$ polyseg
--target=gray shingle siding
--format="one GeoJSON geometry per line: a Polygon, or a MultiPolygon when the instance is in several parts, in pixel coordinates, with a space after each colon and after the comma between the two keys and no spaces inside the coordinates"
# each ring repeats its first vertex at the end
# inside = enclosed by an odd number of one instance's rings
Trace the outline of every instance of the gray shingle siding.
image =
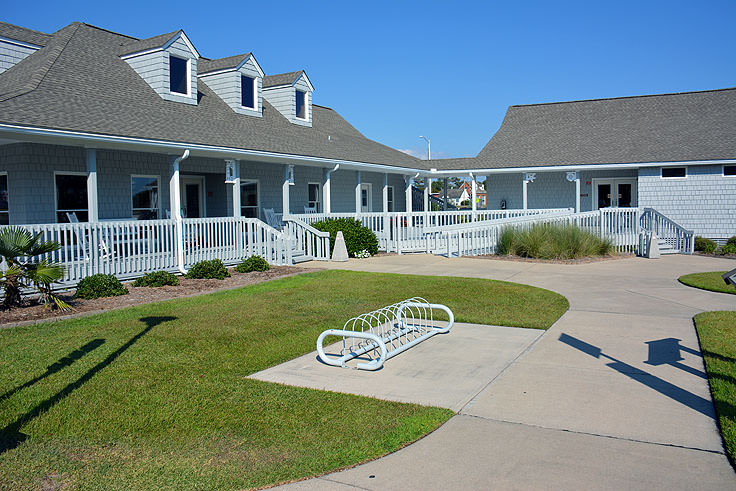
{"type": "Polygon", "coordinates": [[[262,99],[262,78],[250,59],[238,71],[232,70],[224,72],[205,75],[198,77],[229,106],[237,113],[252,116],[261,117],[262,99]],[[249,109],[242,106],[242,81],[241,74],[253,78],[256,86],[256,109],[249,109]]]}

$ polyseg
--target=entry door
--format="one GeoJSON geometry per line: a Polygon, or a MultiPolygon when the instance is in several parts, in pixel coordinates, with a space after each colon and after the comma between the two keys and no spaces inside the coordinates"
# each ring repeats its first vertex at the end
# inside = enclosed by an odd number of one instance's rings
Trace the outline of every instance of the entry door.
{"type": "Polygon", "coordinates": [[[635,179],[596,179],[594,189],[594,209],[613,207],[637,207],[637,202],[636,197],[637,195],[635,179]]]}
{"type": "Polygon", "coordinates": [[[204,178],[200,177],[183,177],[181,180],[181,195],[182,217],[187,218],[200,218],[205,216],[204,197],[203,193],[204,189],[204,178]]]}
{"type": "Polygon", "coordinates": [[[372,212],[372,185],[368,183],[362,183],[361,186],[361,212],[372,212]]]}
{"type": "Polygon", "coordinates": [[[596,181],[596,209],[607,208],[613,206],[614,199],[613,190],[613,181],[596,181]]]}

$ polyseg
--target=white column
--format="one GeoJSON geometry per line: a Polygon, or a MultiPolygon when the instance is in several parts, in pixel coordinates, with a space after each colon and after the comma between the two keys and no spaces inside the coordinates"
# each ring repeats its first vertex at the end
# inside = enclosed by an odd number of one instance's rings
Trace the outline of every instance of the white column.
{"type": "Polygon", "coordinates": [[[388,174],[384,173],[383,185],[382,194],[382,209],[383,213],[388,213],[388,203],[389,185],[388,174]]]}
{"type": "Polygon", "coordinates": [[[171,155],[171,158],[169,187],[170,207],[170,219],[181,220],[181,199],[180,176],[180,158],[171,155]]]}
{"type": "Polygon", "coordinates": [[[523,209],[526,210],[528,209],[527,203],[527,199],[528,195],[527,190],[528,183],[534,181],[536,177],[536,173],[524,173],[522,177],[523,177],[523,209]]]}
{"type": "Polygon", "coordinates": [[[356,170],[355,200],[355,213],[360,215],[361,211],[361,172],[356,170]]]}
{"type": "Polygon", "coordinates": [[[411,214],[413,210],[412,182],[413,180],[411,176],[404,176],[405,184],[405,199],[406,213],[411,214]]]}
{"type": "Polygon", "coordinates": [[[472,221],[476,221],[477,207],[477,184],[476,177],[471,173],[471,197],[472,217],[472,221]]]}
{"type": "Polygon", "coordinates": [[[485,209],[488,210],[490,209],[489,200],[489,192],[490,176],[486,175],[485,178],[484,185],[486,197],[485,202],[485,209]]]}
{"type": "Polygon", "coordinates": [[[424,181],[424,186],[425,184],[424,191],[424,211],[429,213],[430,209],[429,202],[430,204],[430,202],[429,198],[431,189],[431,178],[427,176],[425,176],[424,181]]]}
{"type": "Polygon", "coordinates": [[[331,213],[331,178],[332,170],[330,169],[324,168],[322,174],[322,191],[323,213],[331,213]]]}
{"type": "Polygon", "coordinates": [[[527,186],[528,184],[526,179],[524,179],[523,182],[523,209],[527,211],[527,186]]]}
{"type": "Polygon", "coordinates": [[[232,199],[233,217],[241,217],[241,193],[240,164],[240,160],[226,160],[226,174],[228,166],[232,166],[233,174],[231,177],[232,189],[232,199]]]}
{"type": "Polygon", "coordinates": [[[448,201],[447,203],[448,197],[448,179],[446,176],[443,180],[443,210],[447,212],[448,205],[448,201]]]}
{"type": "Polygon", "coordinates": [[[580,213],[580,194],[581,188],[580,177],[579,173],[577,173],[577,177],[575,181],[576,183],[576,213],[580,213]]]}
{"type": "Polygon", "coordinates": [[[90,222],[97,222],[99,218],[98,211],[98,197],[97,174],[96,151],[95,149],[86,149],[87,188],[88,220],[90,222]]]}
{"type": "Polygon", "coordinates": [[[282,187],[282,209],[283,217],[286,217],[290,212],[290,188],[291,184],[290,177],[290,165],[284,165],[284,177],[282,187]]]}

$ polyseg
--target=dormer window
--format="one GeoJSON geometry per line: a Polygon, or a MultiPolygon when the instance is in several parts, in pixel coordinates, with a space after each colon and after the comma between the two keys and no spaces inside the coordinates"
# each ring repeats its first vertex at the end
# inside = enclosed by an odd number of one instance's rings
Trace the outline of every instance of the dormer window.
{"type": "Polygon", "coordinates": [[[303,120],[307,120],[306,113],[306,93],[300,90],[296,90],[296,117],[303,120]]]}
{"type": "Polygon", "coordinates": [[[252,109],[256,109],[256,88],[255,79],[252,77],[241,75],[241,105],[245,108],[252,109]]]}
{"type": "Polygon", "coordinates": [[[170,92],[189,96],[189,60],[170,55],[170,92]]]}

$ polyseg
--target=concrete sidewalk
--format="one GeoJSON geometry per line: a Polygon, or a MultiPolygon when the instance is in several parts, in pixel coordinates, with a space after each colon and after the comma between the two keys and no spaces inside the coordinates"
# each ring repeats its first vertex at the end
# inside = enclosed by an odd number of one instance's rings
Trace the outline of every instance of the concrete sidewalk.
{"type": "MultiPolygon", "coordinates": [[[[724,454],[692,318],[698,312],[710,310],[736,310],[736,296],[701,291],[678,284],[677,276],[691,272],[733,269],[734,261],[693,256],[670,256],[657,260],[634,258],[575,265],[545,264],[469,258],[449,259],[426,255],[404,255],[358,260],[340,264],[339,269],[491,278],[535,285],[559,292],[570,300],[571,309],[527,350],[458,411],[458,415],[433,434],[389,456],[352,469],[285,486],[294,489],[343,489],[354,487],[369,489],[521,488],[652,489],[736,489],[736,477],[724,454]]],[[[319,262],[315,267],[337,267],[319,262]]]]}

